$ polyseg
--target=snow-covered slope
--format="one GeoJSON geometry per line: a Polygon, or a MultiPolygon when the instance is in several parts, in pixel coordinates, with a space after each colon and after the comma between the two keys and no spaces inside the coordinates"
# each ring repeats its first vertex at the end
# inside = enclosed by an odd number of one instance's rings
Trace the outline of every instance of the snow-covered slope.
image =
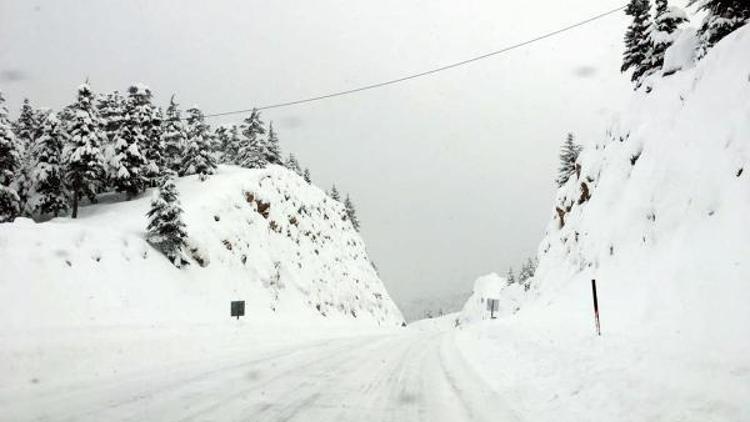
{"type": "MultiPolygon", "coordinates": [[[[539,248],[539,266],[519,312],[503,319],[467,326],[457,335],[461,350],[488,382],[514,404],[521,419],[570,421],[603,420],[636,420],[729,421],[750,420],[750,305],[750,95],[750,27],[743,27],[721,41],[702,60],[668,77],[651,77],[613,124],[607,134],[585,148],[578,161],[581,171],[559,190],[547,233],[539,248]],[[603,337],[595,336],[590,279],[597,279],[603,337]]],[[[674,47],[692,52],[695,36],[688,30],[674,47]]]]}
{"type": "Polygon", "coordinates": [[[275,165],[263,171],[221,166],[218,174],[201,183],[193,176],[177,181],[193,257],[192,265],[179,270],[143,239],[150,194],[129,202],[104,203],[85,207],[79,220],[60,218],[40,224],[24,219],[0,226],[0,325],[4,330],[25,329],[32,327],[80,327],[90,325],[168,325],[175,322],[206,323],[229,321],[229,305],[231,300],[246,300],[246,320],[322,321],[339,320],[375,325],[400,325],[403,319],[370,263],[363,241],[345,217],[344,207],[295,174],[275,165]]]}
{"type": "Polygon", "coordinates": [[[728,354],[750,353],[746,322],[750,320],[750,284],[746,283],[750,276],[750,135],[750,28],[741,29],[723,41],[692,69],[649,81],[653,92],[637,91],[630,106],[613,125],[607,136],[586,147],[579,159],[581,172],[558,191],[553,219],[539,251],[540,263],[534,282],[542,296],[552,301],[549,310],[566,316],[567,323],[579,330],[591,327],[590,278],[598,281],[605,327],[609,333],[681,333],[682,337],[725,348],[728,354]]]}

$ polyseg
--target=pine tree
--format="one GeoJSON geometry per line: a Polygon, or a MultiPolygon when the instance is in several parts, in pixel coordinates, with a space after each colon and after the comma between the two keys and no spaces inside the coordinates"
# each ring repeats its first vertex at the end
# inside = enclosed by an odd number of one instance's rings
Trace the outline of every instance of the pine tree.
{"type": "Polygon", "coordinates": [[[162,134],[161,124],[163,119],[161,109],[151,104],[152,94],[149,88],[141,84],[137,84],[128,88],[127,112],[128,117],[124,124],[137,136],[140,152],[145,159],[144,168],[141,173],[146,178],[148,186],[155,186],[159,181],[162,169],[165,165],[163,155],[163,147],[161,142],[162,134]]]}
{"type": "Polygon", "coordinates": [[[303,175],[304,180],[309,184],[312,183],[311,174],[309,168],[305,168],[303,175]]]}
{"type": "Polygon", "coordinates": [[[329,196],[333,199],[337,201],[340,201],[341,199],[340,194],[335,185],[335,183],[332,187],[330,193],[329,191],[329,196]]]}
{"type": "Polygon", "coordinates": [[[220,162],[224,164],[235,164],[237,159],[238,149],[241,142],[241,137],[237,125],[221,125],[215,131],[214,136],[216,140],[217,147],[217,156],[220,162]]]}
{"type": "Polygon", "coordinates": [[[270,164],[283,165],[280,149],[278,137],[274,130],[272,122],[269,125],[268,136],[266,141],[264,144],[265,147],[264,154],[265,161],[270,164]]]}
{"type": "Polygon", "coordinates": [[[185,255],[187,235],[182,217],[183,211],[180,206],[172,172],[167,170],[167,174],[162,178],[162,182],[151,201],[151,207],[147,215],[149,221],[147,227],[147,241],[167,256],[170,261],[178,268],[189,263],[185,255]]]}
{"type": "Polygon", "coordinates": [[[655,0],[656,12],[653,25],[649,33],[649,41],[652,48],[652,65],[654,69],[663,69],[665,52],[673,43],[676,37],[676,32],[679,26],[687,21],[687,17],[683,11],[676,7],[670,7],[667,0],[655,0]]]}
{"type": "Polygon", "coordinates": [[[249,117],[244,120],[241,132],[242,137],[239,143],[236,163],[242,167],[251,168],[263,168],[267,165],[264,143],[262,136],[266,133],[260,118],[260,112],[254,109],[249,117]]]}
{"type": "Polygon", "coordinates": [[[72,196],[72,217],[77,219],[79,200],[86,196],[90,201],[95,202],[98,189],[104,178],[105,170],[101,147],[106,138],[101,129],[101,124],[93,103],[94,96],[88,84],[83,84],[78,89],[77,101],[73,104],[65,115],[71,119],[66,122],[66,131],[69,142],[63,153],[66,172],[65,179],[67,187],[72,196]]]}
{"type": "Polygon", "coordinates": [[[216,127],[214,131],[213,138],[215,140],[216,148],[216,157],[218,162],[224,164],[228,164],[230,159],[226,152],[226,149],[229,143],[229,127],[225,125],[221,125],[216,127]]]}
{"type": "Polygon", "coordinates": [[[711,47],[735,30],[746,24],[750,19],[750,1],[746,0],[691,0],[688,5],[698,4],[698,10],[708,12],[702,23],[698,31],[700,41],[698,47],[698,56],[703,57],[711,47]]]}
{"type": "Polygon", "coordinates": [[[520,285],[524,285],[526,281],[529,277],[529,271],[526,263],[524,262],[521,266],[521,267],[518,273],[518,282],[520,285]]]}
{"type": "Polygon", "coordinates": [[[515,284],[516,282],[516,277],[513,271],[512,267],[509,267],[506,276],[508,285],[515,284]]]}
{"type": "Polygon", "coordinates": [[[212,153],[211,146],[212,140],[209,126],[205,122],[204,112],[194,107],[187,110],[187,141],[184,158],[181,167],[183,175],[189,175],[198,174],[201,181],[206,180],[207,176],[215,173],[216,165],[215,159],[212,153]]]}
{"type": "Polygon", "coordinates": [[[162,132],[163,158],[166,168],[175,172],[179,172],[187,139],[186,129],[181,116],[181,112],[178,105],[175,101],[175,96],[172,95],[165,117],[162,124],[162,132]]]}
{"type": "Polygon", "coordinates": [[[290,170],[295,172],[295,173],[301,177],[303,176],[303,172],[301,168],[299,163],[294,154],[290,153],[285,163],[285,167],[290,170]]]}
{"type": "Polygon", "coordinates": [[[564,144],[563,145],[559,156],[560,164],[557,181],[558,186],[563,186],[576,171],[576,161],[583,147],[574,143],[574,134],[569,133],[564,144]]]}
{"type": "Polygon", "coordinates": [[[518,283],[524,286],[524,290],[529,290],[532,278],[534,277],[538,263],[537,258],[528,258],[526,262],[522,266],[518,276],[518,283]]]}
{"type": "Polygon", "coordinates": [[[14,220],[20,212],[20,200],[16,191],[12,186],[15,178],[16,173],[22,165],[22,153],[20,143],[17,141],[11,125],[7,117],[8,111],[5,105],[5,100],[1,91],[0,93],[0,222],[10,222],[14,220]]]}
{"type": "Polygon", "coordinates": [[[242,136],[240,132],[240,128],[236,125],[232,125],[228,132],[228,140],[227,144],[224,148],[224,153],[227,164],[237,164],[240,145],[242,141],[242,136]]]}
{"type": "Polygon", "coordinates": [[[116,134],[114,148],[114,154],[111,165],[111,180],[116,191],[126,193],[128,200],[136,196],[145,190],[149,183],[148,175],[152,170],[144,153],[145,145],[148,141],[144,131],[144,119],[142,103],[138,89],[129,88],[130,94],[126,102],[126,113],[121,121],[121,125],[116,134]]]}
{"type": "Polygon", "coordinates": [[[18,143],[21,150],[21,155],[22,165],[17,171],[14,181],[13,186],[20,199],[21,214],[29,214],[28,204],[32,191],[31,168],[32,164],[30,155],[36,139],[39,135],[41,111],[32,107],[28,98],[25,98],[20,111],[19,117],[12,125],[18,143]]]}
{"type": "Polygon", "coordinates": [[[640,81],[643,76],[653,69],[652,58],[651,59],[653,48],[649,39],[650,23],[650,0],[631,0],[625,10],[626,14],[633,17],[633,21],[626,31],[625,40],[625,49],[621,71],[624,72],[633,69],[631,80],[636,83],[636,87],[640,86],[640,81]]]}
{"type": "Polygon", "coordinates": [[[16,137],[17,142],[19,142],[21,147],[26,151],[30,150],[36,137],[39,127],[38,116],[35,110],[31,105],[29,99],[25,98],[21,107],[19,118],[13,123],[12,127],[16,137]]]}
{"type": "Polygon", "coordinates": [[[125,117],[126,109],[125,100],[119,92],[116,90],[111,93],[104,95],[98,96],[97,101],[97,110],[100,116],[102,127],[107,139],[109,145],[113,145],[116,141],[117,133],[125,117]]]}
{"type": "Polygon", "coordinates": [[[64,184],[63,149],[67,141],[66,135],[63,125],[54,112],[48,112],[41,123],[41,131],[32,151],[33,161],[33,167],[32,178],[34,195],[31,206],[33,212],[43,214],[52,214],[56,217],[61,213],[66,212],[69,206],[67,193],[64,184]]]}
{"type": "Polygon", "coordinates": [[[349,220],[351,221],[352,225],[356,231],[360,231],[360,223],[356,214],[355,207],[348,193],[344,202],[346,213],[349,220]]]}

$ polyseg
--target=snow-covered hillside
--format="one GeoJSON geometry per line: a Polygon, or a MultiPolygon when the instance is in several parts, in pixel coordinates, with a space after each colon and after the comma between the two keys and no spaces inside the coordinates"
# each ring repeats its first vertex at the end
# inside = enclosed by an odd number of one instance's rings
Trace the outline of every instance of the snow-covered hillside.
{"type": "MultiPolygon", "coordinates": [[[[632,102],[613,123],[606,135],[585,147],[577,162],[580,170],[559,190],[547,233],[539,248],[539,266],[519,312],[503,319],[466,327],[457,337],[462,351],[494,389],[516,404],[516,411],[527,420],[634,420],[737,421],[750,419],[750,330],[750,146],[750,27],[743,27],[721,41],[694,65],[688,56],[689,66],[670,76],[652,76],[633,95],[632,102]],[[603,337],[595,336],[591,280],[597,280],[603,337]]],[[[687,30],[673,48],[673,56],[696,49],[694,31],[687,30]]]]}
{"type": "Polygon", "coordinates": [[[723,41],[693,68],[667,77],[651,79],[652,92],[637,91],[628,109],[615,121],[607,136],[586,147],[579,158],[580,172],[558,191],[554,216],[539,252],[540,263],[534,282],[542,296],[552,301],[547,311],[566,314],[566,324],[577,329],[591,328],[590,278],[598,279],[605,330],[611,333],[681,333],[681,337],[724,348],[729,355],[750,352],[746,323],[750,318],[750,285],[746,282],[750,276],[750,138],[750,28],[742,28],[723,41]]]}
{"type": "Polygon", "coordinates": [[[0,325],[4,330],[25,329],[32,327],[71,327],[139,324],[168,325],[173,322],[210,323],[229,320],[229,305],[231,300],[246,300],[247,319],[321,320],[349,320],[366,324],[395,326],[401,324],[402,318],[370,263],[363,241],[346,218],[343,206],[295,174],[275,165],[260,171],[225,166],[205,182],[199,182],[195,176],[181,178],[177,184],[183,206],[193,264],[179,270],[144,240],[150,194],[128,202],[112,202],[84,207],[80,219],[59,218],[40,224],[19,217],[14,223],[0,225],[0,261],[3,265],[0,281],[0,325]]]}

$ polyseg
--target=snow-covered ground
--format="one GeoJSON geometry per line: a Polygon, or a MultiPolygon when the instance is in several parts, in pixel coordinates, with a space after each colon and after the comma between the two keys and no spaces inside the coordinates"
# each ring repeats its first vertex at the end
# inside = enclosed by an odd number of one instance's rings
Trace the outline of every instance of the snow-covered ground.
{"type": "MultiPolygon", "coordinates": [[[[209,341],[227,333],[234,339],[230,342],[210,343],[198,350],[183,353],[184,359],[164,359],[157,350],[150,368],[101,376],[94,382],[83,380],[60,381],[43,377],[20,388],[0,390],[0,409],[2,420],[107,421],[242,421],[417,421],[468,421],[517,420],[512,404],[489,388],[487,383],[470,366],[455,344],[455,331],[431,325],[338,336],[331,334],[320,337],[320,329],[316,330],[317,339],[303,338],[270,344],[253,344],[256,339],[278,337],[278,333],[255,333],[247,328],[221,331],[205,337],[209,341]]],[[[114,334],[115,338],[127,345],[129,339],[114,334]]],[[[124,353],[133,353],[124,345],[124,353]]]]}

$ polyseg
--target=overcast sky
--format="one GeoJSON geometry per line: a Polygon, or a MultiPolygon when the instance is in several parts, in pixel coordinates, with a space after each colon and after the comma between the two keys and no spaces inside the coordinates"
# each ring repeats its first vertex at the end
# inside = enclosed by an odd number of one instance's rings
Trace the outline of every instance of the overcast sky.
{"type": "MultiPolygon", "coordinates": [[[[285,152],[294,152],[322,187],[334,182],[358,204],[365,241],[391,294],[399,302],[469,290],[476,277],[490,271],[502,272],[534,253],[551,216],[558,147],[569,130],[584,142],[601,136],[631,87],[619,71],[626,17],[620,13],[562,35],[506,54],[433,76],[351,96],[265,112],[264,119],[274,121],[285,152]]],[[[511,1],[399,0],[360,1],[350,0],[211,0],[115,1],[97,0],[0,0],[0,86],[14,114],[25,95],[36,105],[58,108],[72,101],[76,86],[88,77],[96,91],[124,90],[133,81],[150,85],[162,105],[173,92],[184,106],[198,105],[208,113],[252,107],[350,88],[416,72],[501,48],[619,6],[624,0],[511,1]]],[[[212,123],[231,123],[231,117],[212,123]]]]}

